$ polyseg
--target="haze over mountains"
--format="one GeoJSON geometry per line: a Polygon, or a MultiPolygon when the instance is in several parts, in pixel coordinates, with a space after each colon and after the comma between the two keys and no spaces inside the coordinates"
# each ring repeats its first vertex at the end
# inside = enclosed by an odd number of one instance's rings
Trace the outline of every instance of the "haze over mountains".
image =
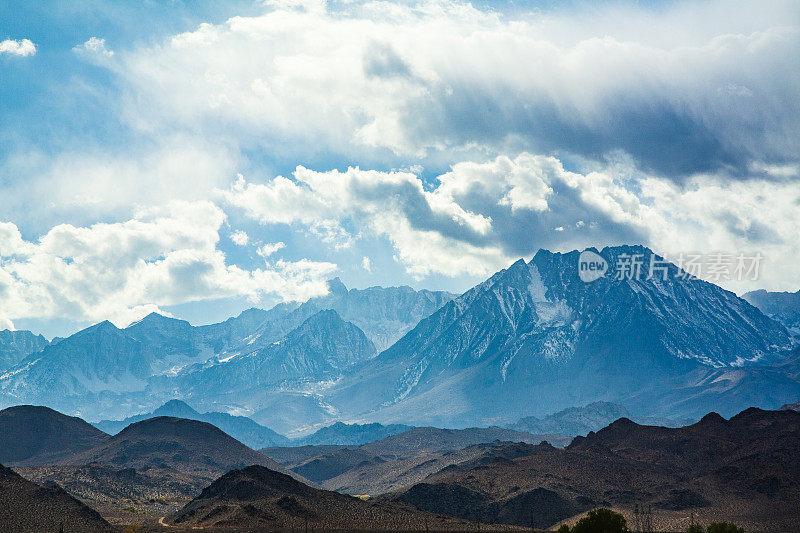
{"type": "MultiPolygon", "coordinates": [[[[15,365],[0,374],[0,405],[39,403],[94,420],[120,419],[148,412],[175,398],[181,398],[254,446],[270,444],[268,433],[251,426],[249,438],[213,412],[248,416],[267,429],[295,438],[338,420],[419,426],[465,427],[515,423],[598,401],[611,402],[638,420],[696,419],[712,408],[727,416],[753,405],[772,409],[800,398],[800,354],[796,340],[786,327],[736,295],[667,265],[664,276],[616,279],[612,272],[589,284],[580,280],[577,270],[579,252],[557,253],[541,250],[528,262],[520,260],[460,296],[403,287],[347,290],[338,279],[329,281],[330,294],[299,304],[281,304],[267,311],[252,309],[218,324],[195,327],[184,321],[152,314],[122,330],[105,321],[25,356],[46,342],[15,331],[15,365]]],[[[625,256],[640,255],[644,265],[659,258],[644,247],[619,246],[596,251],[612,266],[625,256]]]]}

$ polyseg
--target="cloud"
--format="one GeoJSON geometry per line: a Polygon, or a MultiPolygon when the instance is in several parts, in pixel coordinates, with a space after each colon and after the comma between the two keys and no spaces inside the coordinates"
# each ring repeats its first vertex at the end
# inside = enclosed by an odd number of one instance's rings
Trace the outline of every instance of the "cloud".
{"type": "Polygon", "coordinates": [[[285,243],[281,242],[277,242],[273,243],[267,243],[261,246],[257,249],[257,253],[261,256],[265,258],[270,256],[276,252],[286,247],[285,243]]]}
{"type": "Polygon", "coordinates": [[[241,177],[222,195],[230,205],[241,208],[248,217],[267,225],[294,225],[307,231],[322,222],[331,227],[349,227],[354,235],[385,237],[392,245],[395,257],[411,275],[419,278],[433,274],[487,276],[520,256],[530,256],[540,247],[560,250],[625,243],[645,243],[663,254],[721,251],[732,254],[762,252],[766,259],[761,279],[738,284],[731,281],[727,285],[740,291],[763,284],[789,288],[799,283],[791,251],[800,247],[800,237],[793,226],[800,208],[800,190],[795,181],[758,178],[732,182],[718,176],[697,174],[682,184],[641,172],[624,158],[600,171],[581,173],[566,171],[558,158],[523,153],[514,158],[503,156],[481,163],[462,161],[434,180],[438,186],[426,188],[421,178],[409,172],[380,172],[351,168],[346,171],[317,172],[299,166],[291,178],[277,177],[263,184],[248,183],[241,177]]]}
{"type": "Polygon", "coordinates": [[[239,246],[246,246],[249,242],[249,237],[247,233],[241,230],[237,230],[232,233],[230,237],[233,243],[239,246]]]}
{"type": "Polygon", "coordinates": [[[92,37],[88,40],[80,45],[73,46],[73,51],[81,57],[92,63],[99,65],[109,65],[109,61],[114,57],[114,51],[107,48],[106,43],[104,38],[92,37]]]}
{"type": "Polygon", "coordinates": [[[364,270],[370,273],[372,272],[372,267],[370,258],[366,256],[362,257],[362,261],[361,265],[364,270]]]}
{"type": "Polygon", "coordinates": [[[800,78],[793,63],[800,50],[800,28],[796,4],[775,2],[768,11],[747,2],[680,3],[661,9],[623,8],[613,4],[584,12],[570,9],[514,14],[479,9],[462,2],[427,1],[410,3],[356,2],[327,6],[321,1],[297,10],[297,2],[278,2],[263,16],[233,18],[220,25],[205,24],[160,44],[126,53],[117,71],[135,98],[130,98],[138,126],[166,131],[189,128],[291,157],[318,151],[339,154],[351,160],[387,156],[453,162],[456,154],[558,153],[595,161],[619,149],[635,157],[641,168],[664,177],[681,178],[700,172],[726,171],[735,177],[745,177],[753,160],[769,165],[794,164],[800,159],[800,108],[793,102],[800,78]]]}
{"type": "Polygon", "coordinates": [[[31,40],[27,39],[15,40],[7,39],[0,42],[0,55],[5,54],[24,57],[33,55],[37,52],[36,45],[31,40]]]}
{"type": "Polygon", "coordinates": [[[5,320],[19,318],[68,316],[74,319],[93,320],[110,319],[120,325],[124,325],[164,306],[220,298],[244,296],[256,301],[266,295],[285,300],[303,300],[326,292],[325,278],[337,268],[331,263],[302,260],[294,262],[279,260],[259,269],[247,270],[227,262],[224,253],[217,248],[219,230],[226,218],[223,211],[210,202],[173,202],[166,207],[141,209],[133,219],[118,223],[99,223],[85,228],[64,224],[52,228],[35,242],[23,240],[14,224],[0,223],[0,316],[5,320]]]}

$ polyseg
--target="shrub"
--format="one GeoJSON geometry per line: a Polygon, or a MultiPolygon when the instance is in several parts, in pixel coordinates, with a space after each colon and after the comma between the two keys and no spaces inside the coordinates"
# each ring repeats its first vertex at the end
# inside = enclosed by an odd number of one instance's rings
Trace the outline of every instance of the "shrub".
{"type": "Polygon", "coordinates": [[[696,524],[691,524],[687,530],[687,533],[706,533],[704,527],[703,529],[702,525],[696,524]]]}
{"type": "Polygon", "coordinates": [[[706,530],[707,533],[744,533],[743,528],[739,527],[732,523],[726,522],[721,522],[717,523],[713,523],[709,524],[706,530]]]}
{"type": "Polygon", "coordinates": [[[568,525],[566,524],[562,524],[557,531],[559,533],[570,533],[570,529],[568,525]]]}
{"type": "Polygon", "coordinates": [[[625,533],[629,531],[624,516],[609,509],[601,508],[589,512],[588,516],[581,518],[571,531],[573,533],[625,533]]]}

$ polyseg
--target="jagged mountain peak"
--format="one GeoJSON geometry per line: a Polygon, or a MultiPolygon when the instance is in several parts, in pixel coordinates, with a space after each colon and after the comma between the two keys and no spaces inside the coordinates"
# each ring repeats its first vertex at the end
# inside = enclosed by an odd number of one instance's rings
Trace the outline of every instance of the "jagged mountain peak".
{"type": "Polygon", "coordinates": [[[327,285],[330,293],[335,294],[340,294],[347,293],[348,289],[339,277],[335,277],[327,281],[327,285]]]}

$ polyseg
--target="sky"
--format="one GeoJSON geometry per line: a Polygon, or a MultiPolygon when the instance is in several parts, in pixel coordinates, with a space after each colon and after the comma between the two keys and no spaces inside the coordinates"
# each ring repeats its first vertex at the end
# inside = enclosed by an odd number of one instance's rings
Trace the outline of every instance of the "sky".
{"type": "Polygon", "coordinates": [[[325,294],[326,280],[338,275],[348,287],[401,285],[461,292],[522,257],[528,260],[540,247],[556,251],[640,243],[671,259],[686,254],[764,256],[756,279],[710,278],[738,294],[754,289],[800,290],[800,8],[798,2],[585,2],[329,1],[299,0],[204,2],[186,0],[0,2],[0,328],[30,329],[52,338],[105,319],[122,327],[154,311],[200,324],[222,320],[243,310],[325,294]]]}

